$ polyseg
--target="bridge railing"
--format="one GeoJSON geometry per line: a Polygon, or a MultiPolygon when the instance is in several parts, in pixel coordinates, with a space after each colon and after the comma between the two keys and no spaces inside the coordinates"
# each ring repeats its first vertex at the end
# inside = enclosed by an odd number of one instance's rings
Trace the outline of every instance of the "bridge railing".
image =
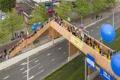
{"type": "Polygon", "coordinates": [[[18,54],[19,54],[19,53],[22,49],[26,47],[32,43],[43,33],[44,33],[44,30],[45,32],[47,28],[48,30],[49,25],[48,27],[49,23],[50,20],[49,20],[47,21],[39,28],[32,34],[27,36],[23,38],[14,46],[9,50],[9,54],[10,58],[18,54]],[[43,27],[44,27],[44,28],[43,29],[43,27]]]}
{"type": "Polygon", "coordinates": [[[85,43],[94,49],[98,52],[103,56],[104,56],[108,59],[110,60],[112,55],[112,53],[113,55],[115,51],[108,47],[100,41],[99,41],[96,39],[92,37],[86,33],[81,29],[73,25],[66,21],[61,19],[60,17],[56,17],[55,20],[58,24],[62,26],[70,32],[81,40],[85,42],[85,43]]]}
{"type": "Polygon", "coordinates": [[[114,51],[106,46],[102,43],[98,41],[98,42],[97,44],[96,39],[92,38],[91,39],[89,35],[84,33],[81,29],[78,28],[73,26],[74,25],[70,25],[65,21],[61,19],[55,19],[55,22],[54,20],[50,22],[50,27],[57,31],[59,33],[77,48],[81,51],[86,55],[89,54],[94,57],[95,61],[95,64],[98,66],[102,67],[107,72],[113,76],[118,80],[120,80],[120,77],[115,74],[112,70],[111,66],[110,65],[110,61],[111,55],[112,55],[114,51]],[[101,48],[102,53],[101,55],[100,50],[101,48]],[[102,46],[100,47],[97,46],[102,46]],[[84,38],[83,36],[84,34],[84,38]],[[89,40],[90,39],[92,40],[89,40]],[[101,44],[103,45],[100,45],[101,44]],[[106,55],[108,56],[105,56],[106,55]]]}

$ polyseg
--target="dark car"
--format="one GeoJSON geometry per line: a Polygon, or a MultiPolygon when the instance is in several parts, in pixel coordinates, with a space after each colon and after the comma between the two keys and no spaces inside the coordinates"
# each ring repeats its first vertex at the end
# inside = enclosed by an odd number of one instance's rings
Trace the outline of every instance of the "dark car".
{"type": "Polygon", "coordinates": [[[53,7],[53,2],[49,1],[46,1],[45,4],[46,7],[53,7]]]}
{"type": "Polygon", "coordinates": [[[55,12],[53,7],[49,7],[48,10],[48,14],[50,17],[53,16],[53,15],[55,12]]]}

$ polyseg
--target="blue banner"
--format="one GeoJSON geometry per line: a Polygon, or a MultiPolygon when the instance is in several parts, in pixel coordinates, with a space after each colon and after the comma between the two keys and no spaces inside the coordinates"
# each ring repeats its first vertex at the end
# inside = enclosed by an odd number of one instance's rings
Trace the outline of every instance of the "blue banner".
{"type": "Polygon", "coordinates": [[[104,79],[105,80],[114,80],[116,79],[112,76],[102,68],[100,66],[100,74],[104,79]]]}
{"type": "Polygon", "coordinates": [[[87,56],[86,60],[89,67],[93,69],[96,69],[95,62],[94,56],[93,58],[90,54],[87,54],[87,56]]]}

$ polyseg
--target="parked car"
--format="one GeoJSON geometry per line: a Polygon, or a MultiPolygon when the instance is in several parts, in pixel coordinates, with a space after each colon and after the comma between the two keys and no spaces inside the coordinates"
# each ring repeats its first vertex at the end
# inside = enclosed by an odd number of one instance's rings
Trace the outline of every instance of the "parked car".
{"type": "Polygon", "coordinates": [[[48,14],[50,17],[53,16],[53,15],[55,12],[53,8],[54,7],[49,7],[48,10],[48,14]]]}

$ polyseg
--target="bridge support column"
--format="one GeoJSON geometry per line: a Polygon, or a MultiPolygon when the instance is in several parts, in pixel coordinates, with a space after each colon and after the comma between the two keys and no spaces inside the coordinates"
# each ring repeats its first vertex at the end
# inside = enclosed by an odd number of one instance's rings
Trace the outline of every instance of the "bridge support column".
{"type": "Polygon", "coordinates": [[[87,64],[86,57],[85,58],[84,62],[85,60],[85,80],[92,80],[97,76],[99,72],[96,70],[97,71],[90,69],[92,68],[89,68],[87,64]]]}
{"type": "Polygon", "coordinates": [[[69,61],[75,57],[80,54],[79,50],[72,44],[69,42],[68,43],[68,49],[69,47],[68,51],[69,49],[68,61],[69,61]]]}
{"type": "Polygon", "coordinates": [[[87,76],[87,80],[92,80],[100,73],[97,71],[95,71],[87,76]]]}
{"type": "Polygon", "coordinates": [[[91,69],[88,67],[87,68],[87,80],[92,80],[97,76],[99,72],[97,71],[95,71],[91,69]]]}

